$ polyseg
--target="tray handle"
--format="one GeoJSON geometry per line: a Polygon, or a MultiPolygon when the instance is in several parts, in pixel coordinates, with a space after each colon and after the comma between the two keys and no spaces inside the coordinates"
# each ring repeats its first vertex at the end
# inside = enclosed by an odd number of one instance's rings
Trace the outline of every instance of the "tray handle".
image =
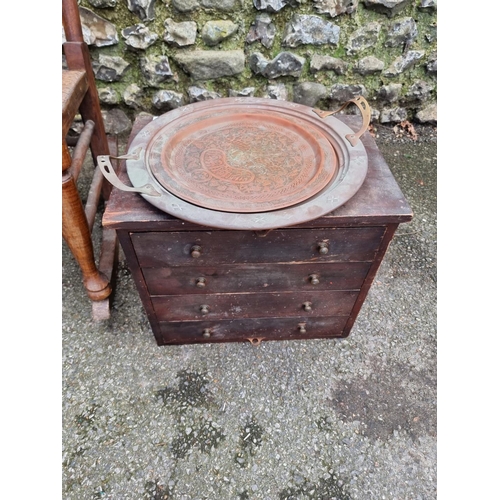
{"type": "Polygon", "coordinates": [[[115,187],[123,191],[132,192],[136,192],[156,197],[161,196],[161,193],[156,190],[150,183],[136,188],[128,186],[121,182],[112,167],[110,159],[122,160],[133,159],[137,160],[140,150],[134,152],[134,153],[117,157],[108,155],[103,155],[97,156],[97,164],[106,179],[115,187]]]}
{"type": "Polygon", "coordinates": [[[356,105],[360,110],[363,121],[362,125],[360,129],[357,133],[353,134],[347,134],[345,137],[354,148],[358,141],[361,136],[368,128],[370,122],[371,116],[371,112],[370,107],[368,103],[364,97],[360,96],[356,96],[345,103],[338,109],[333,111],[324,111],[316,108],[312,110],[321,118],[325,118],[331,115],[339,112],[345,108],[352,103],[356,105]]]}

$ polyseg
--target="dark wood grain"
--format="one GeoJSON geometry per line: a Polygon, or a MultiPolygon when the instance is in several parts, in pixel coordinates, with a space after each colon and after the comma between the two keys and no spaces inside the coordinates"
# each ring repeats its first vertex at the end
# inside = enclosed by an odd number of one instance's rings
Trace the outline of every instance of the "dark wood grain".
{"type": "Polygon", "coordinates": [[[251,342],[257,344],[261,341],[280,340],[331,338],[341,337],[347,317],[318,317],[316,318],[260,318],[213,321],[187,322],[160,322],[157,337],[157,345],[217,342],[251,342]],[[305,333],[300,333],[299,323],[304,323],[305,333]],[[209,337],[204,337],[203,333],[208,329],[209,337]]]}
{"type": "Polygon", "coordinates": [[[228,265],[224,264],[210,267],[190,266],[158,268],[143,267],[142,271],[150,295],[167,295],[221,293],[254,292],[270,292],[300,289],[307,290],[360,290],[372,262],[357,262],[355,263],[328,263],[282,264],[228,265]],[[310,278],[313,274],[317,275],[319,283],[313,285],[310,278]]]}
{"type": "Polygon", "coordinates": [[[361,228],[337,228],[326,230],[319,229],[287,230],[273,230],[264,237],[260,237],[252,231],[195,231],[187,233],[183,232],[158,232],[132,233],[131,237],[140,263],[142,267],[182,266],[240,263],[255,263],[264,262],[268,263],[311,262],[339,262],[372,261],[386,229],[380,226],[361,228]],[[329,242],[329,253],[322,256],[318,250],[318,244],[324,241],[329,242]],[[191,250],[194,245],[201,246],[201,254],[198,259],[191,256],[191,250]]]}
{"type": "Polygon", "coordinates": [[[349,315],[358,295],[358,291],[304,291],[306,290],[275,293],[221,294],[204,295],[152,296],[151,298],[156,315],[159,321],[171,321],[238,318],[263,317],[278,317],[300,316],[309,317],[322,316],[349,315]],[[306,313],[303,306],[304,302],[310,302],[312,307],[311,311],[306,313]],[[201,311],[202,306],[207,306],[208,311],[205,315],[201,311]]]}
{"type": "Polygon", "coordinates": [[[386,233],[362,287],[354,305],[351,316],[346,324],[343,334],[344,338],[348,336],[360,311],[379,268],[396,230],[398,226],[397,224],[389,224],[386,233]]]}
{"type": "Polygon", "coordinates": [[[83,42],[83,33],[79,13],[79,9],[77,0],[62,0],[62,23],[65,33],[66,39],[69,41],[83,42]]]}

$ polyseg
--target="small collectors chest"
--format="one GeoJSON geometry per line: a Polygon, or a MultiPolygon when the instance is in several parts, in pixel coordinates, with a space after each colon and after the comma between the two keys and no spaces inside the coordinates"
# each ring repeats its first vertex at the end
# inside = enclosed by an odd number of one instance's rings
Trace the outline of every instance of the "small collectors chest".
{"type": "MultiPolygon", "coordinates": [[[[103,217],[103,225],[116,230],[158,345],[215,342],[248,341],[256,345],[265,340],[305,339],[346,337],[351,330],[398,225],[411,220],[412,212],[372,137],[366,132],[360,137],[368,159],[366,176],[360,188],[347,202],[333,211],[294,225],[266,230],[253,229],[231,230],[203,225],[175,216],[157,208],[136,193],[113,189],[103,217]]],[[[151,121],[151,117],[139,117],[134,124],[130,141],[151,121]]],[[[354,129],[359,128],[359,117],[343,116],[338,119],[354,129]]],[[[123,164],[118,177],[126,184],[130,184],[123,164]]],[[[207,155],[207,163],[213,160],[207,155]]]]}

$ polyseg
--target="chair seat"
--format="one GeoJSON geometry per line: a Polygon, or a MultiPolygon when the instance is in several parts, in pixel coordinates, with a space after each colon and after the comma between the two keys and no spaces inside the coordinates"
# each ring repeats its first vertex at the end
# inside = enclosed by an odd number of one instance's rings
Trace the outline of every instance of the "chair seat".
{"type": "Polygon", "coordinates": [[[75,116],[78,112],[79,107],[89,87],[88,79],[85,71],[75,70],[62,70],[62,137],[64,139],[72,124],[75,116]]]}

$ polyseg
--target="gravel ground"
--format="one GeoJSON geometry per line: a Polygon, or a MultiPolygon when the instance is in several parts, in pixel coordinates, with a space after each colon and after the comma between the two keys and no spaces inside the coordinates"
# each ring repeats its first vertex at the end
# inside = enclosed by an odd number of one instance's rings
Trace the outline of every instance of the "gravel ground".
{"type": "Polygon", "coordinates": [[[415,214],[412,223],[400,225],[350,336],[342,340],[264,342],[258,347],[237,343],[157,347],[125,261],[121,260],[111,320],[100,324],[91,322],[91,308],[82,286],[77,265],[63,242],[62,381],[62,498],[66,500],[103,499],[241,500],[330,499],[345,500],[428,500],[436,498],[436,130],[432,127],[415,127],[419,139],[396,136],[392,128],[378,126],[376,140],[415,214]]]}

